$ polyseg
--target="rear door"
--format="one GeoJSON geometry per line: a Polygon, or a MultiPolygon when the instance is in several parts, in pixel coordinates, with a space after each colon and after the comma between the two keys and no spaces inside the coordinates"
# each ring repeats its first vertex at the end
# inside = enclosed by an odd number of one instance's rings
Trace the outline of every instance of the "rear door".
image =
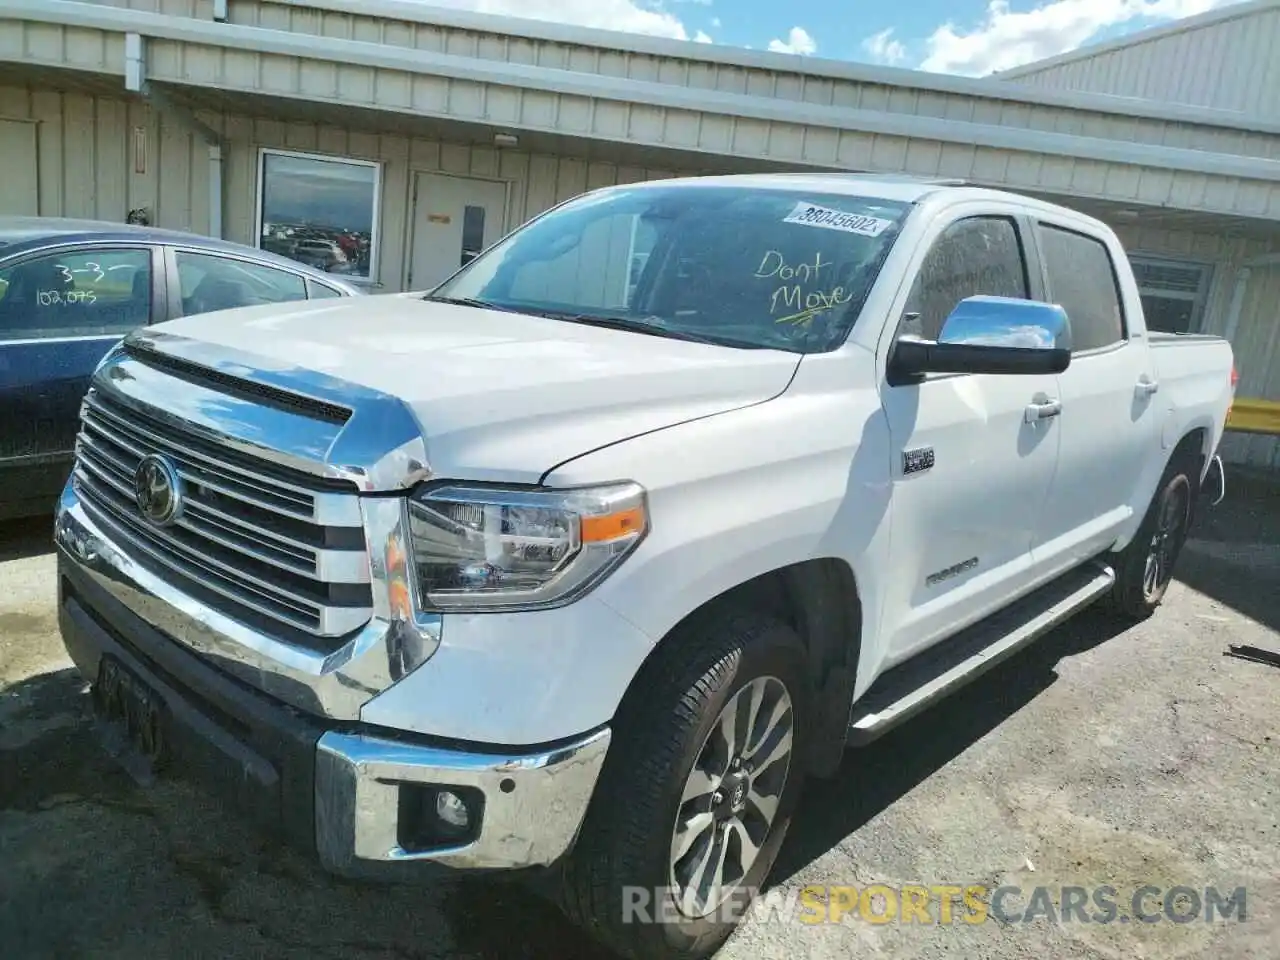
{"type": "Polygon", "coordinates": [[[1073,354],[1069,367],[1059,377],[1061,405],[1059,463],[1036,536],[1034,550],[1038,564],[1048,572],[1058,572],[1085,560],[1108,547],[1134,512],[1133,495],[1144,469],[1157,452],[1156,412],[1159,386],[1142,323],[1130,321],[1141,307],[1134,296],[1127,302],[1118,276],[1125,254],[1116,241],[1070,219],[1038,217],[1033,232],[1042,265],[1047,300],[1065,308],[1072,328],[1073,354]]]}
{"type": "Polygon", "coordinates": [[[78,428],[79,407],[94,368],[107,351],[127,333],[160,318],[155,311],[164,299],[160,252],[146,244],[72,245],[23,255],[0,266],[0,497],[11,504],[17,500],[43,502],[55,495],[66,478],[78,428]]]}

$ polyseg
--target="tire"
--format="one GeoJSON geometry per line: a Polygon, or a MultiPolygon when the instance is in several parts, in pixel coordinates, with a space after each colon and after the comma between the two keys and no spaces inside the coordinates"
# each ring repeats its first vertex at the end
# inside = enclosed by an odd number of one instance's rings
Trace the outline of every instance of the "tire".
{"type": "Polygon", "coordinates": [[[1193,477],[1194,465],[1190,458],[1182,457],[1172,462],[1165,472],[1139,529],[1129,544],[1112,558],[1117,577],[1110,596],[1110,606],[1115,612],[1134,620],[1142,620],[1152,615],[1164,599],[1192,520],[1197,483],[1193,477]]]}
{"type": "Polygon", "coordinates": [[[673,635],[640,672],[616,720],[611,748],[579,838],[562,874],[559,903],[571,919],[617,953],[635,960],[694,960],[712,955],[729,938],[774,863],[802,788],[801,746],[809,728],[811,703],[803,644],[787,625],[752,613],[734,612],[705,618],[673,635]],[[760,695],[759,716],[779,719],[771,738],[755,727],[763,742],[735,770],[727,760],[720,720],[750,702],[760,695]],[[682,881],[700,854],[716,843],[726,844],[724,879],[737,885],[729,899],[706,914],[707,903],[680,896],[689,889],[682,881]],[[688,853],[677,859],[676,815],[699,818],[678,840],[692,842],[688,853]],[[791,725],[789,757],[771,749],[780,744],[789,714],[791,725]],[[721,766],[728,770],[718,792],[709,791],[721,766]],[[759,852],[750,860],[744,838],[755,840],[759,852]],[[773,820],[765,824],[765,809],[777,799],[773,820]],[[694,775],[695,763],[700,772],[712,771],[710,781],[694,775]],[[684,801],[687,788],[697,795],[684,801]]]}

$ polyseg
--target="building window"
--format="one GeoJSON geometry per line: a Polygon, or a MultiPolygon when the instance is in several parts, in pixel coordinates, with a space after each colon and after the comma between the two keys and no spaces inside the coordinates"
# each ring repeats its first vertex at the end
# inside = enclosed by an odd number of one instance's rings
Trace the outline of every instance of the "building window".
{"type": "Polygon", "coordinates": [[[1138,286],[1146,323],[1149,329],[1163,332],[1184,333],[1198,330],[1201,324],[1211,275],[1211,268],[1205,264],[1165,260],[1132,258],[1131,263],[1138,286]]]}
{"type": "Polygon", "coordinates": [[[322,270],[358,280],[370,280],[377,274],[377,236],[381,170],[378,163],[263,149],[260,160],[258,234],[260,247],[322,270]]]}

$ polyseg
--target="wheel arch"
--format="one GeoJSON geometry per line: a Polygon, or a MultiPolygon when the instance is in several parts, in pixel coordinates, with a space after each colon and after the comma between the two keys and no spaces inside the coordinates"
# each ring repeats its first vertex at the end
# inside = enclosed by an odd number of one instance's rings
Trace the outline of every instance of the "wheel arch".
{"type": "Polygon", "coordinates": [[[1197,489],[1201,483],[1211,455],[1210,447],[1210,430],[1204,426],[1196,426],[1187,430],[1174,447],[1166,463],[1165,471],[1171,465],[1185,460],[1188,464],[1188,468],[1194,471],[1192,476],[1193,486],[1197,489]]]}
{"type": "Polygon", "coordinates": [[[779,620],[794,630],[806,649],[815,728],[803,754],[807,773],[817,776],[831,776],[839,767],[843,754],[863,634],[863,612],[856,576],[849,564],[842,559],[827,557],[800,561],[762,573],[722,591],[685,615],[654,645],[624,695],[620,711],[631,698],[644,695],[646,673],[660,666],[669,647],[684,642],[706,622],[746,610],[779,620]]]}

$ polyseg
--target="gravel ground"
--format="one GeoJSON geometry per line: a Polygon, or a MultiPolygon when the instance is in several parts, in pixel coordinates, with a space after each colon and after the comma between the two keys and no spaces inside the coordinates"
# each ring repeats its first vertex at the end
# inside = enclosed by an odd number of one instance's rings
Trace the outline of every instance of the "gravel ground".
{"type": "MultiPolygon", "coordinates": [[[[849,754],[838,779],[812,785],[775,873],[775,890],[792,897],[808,885],[1009,884],[1025,891],[1006,905],[1016,914],[1034,887],[1112,885],[1123,916],[1130,892],[1141,886],[1246,889],[1247,919],[1171,923],[990,922],[979,924],[872,924],[861,918],[811,926],[797,919],[749,920],[722,952],[722,958],[890,956],[897,958],[1160,958],[1275,958],[1280,934],[1280,669],[1222,656],[1229,643],[1280,649],[1280,491],[1273,485],[1236,483],[1229,501],[1199,523],[1166,604],[1151,622],[1122,631],[1100,614],[1089,611],[937,708],[869,748],[849,754]]],[[[241,829],[229,814],[182,785],[166,784],[145,793],[101,755],[90,733],[81,681],[69,668],[56,633],[47,521],[0,528],[0,955],[21,958],[393,958],[604,958],[537,898],[509,885],[476,883],[410,889],[345,885],[241,829]]]]}

